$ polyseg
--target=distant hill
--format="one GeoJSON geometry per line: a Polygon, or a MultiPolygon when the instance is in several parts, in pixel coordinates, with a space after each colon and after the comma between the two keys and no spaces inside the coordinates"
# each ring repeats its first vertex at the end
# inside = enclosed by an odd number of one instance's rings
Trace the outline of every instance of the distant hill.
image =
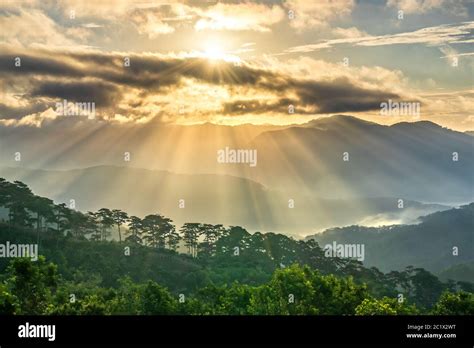
{"type": "MultiPolygon", "coordinates": [[[[263,185],[268,189],[277,190],[289,199],[296,196],[321,197],[336,199],[387,197],[410,199],[415,201],[444,203],[449,205],[473,201],[472,183],[474,168],[473,137],[465,133],[457,132],[427,121],[398,123],[391,126],[386,126],[345,115],[337,115],[330,117],[320,118],[299,126],[240,125],[235,127],[210,124],[183,126],[172,126],[163,124],[129,125],[108,125],[99,123],[94,127],[81,124],[62,125],[58,128],[38,129],[30,127],[18,127],[7,132],[0,130],[0,166],[12,167],[18,165],[13,159],[15,151],[22,154],[21,166],[30,168],[53,169],[85,168],[100,165],[111,165],[169,171],[175,173],[230,175],[250,179],[263,185]],[[223,164],[217,162],[217,150],[225,148],[257,149],[257,167],[251,167],[247,164],[223,164]],[[130,162],[124,161],[124,153],[130,154],[130,162]],[[453,161],[453,152],[457,153],[458,161],[453,161]],[[342,158],[347,151],[348,162],[342,158]]],[[[71,122],[64,118],[63,123],[71,122]]]]}
{"type": "Polygon", "coordinates": [[[170,217],[179,225],[185,222],[201,221],[209,223],[221,223],[227,225],[244,225],[252,231],[270,231],[295,235],[299,237],[331,227],[358,224],[373,226],[398,223],[414,223],[420,215],[450,208],[440,204],[423,204],[415,201],[405,200],[403,209],[398,209],[397,198],[386,197],[335,199],[324,199],[317,196],[294,192],[290,195],[284,192],[270,189],[252,180],[225,175],[200,174],[196,175],[182,174],[128,167],[98,166],[89,168],[65,171],[37,170],[22,168],[0,168],[0,176],[10,180],[20,180],[29,185],[36,194],[49,197],[56,201],[69,204],[70,199],[74,199],[77,209],[84,211],[95,211],[103,207],[119,208],[140,216],[158,212],[170,217]],[[294,200],[294,208],[289,207],[289,199],[294,200]],[[179,202],[184,198],[184,207],[180,209],[179,202]]]}
{"type": "Polygon", "coordinates": [[[474,262],[474,203],[458,208],[434,213],[421,218],[421,223],[413,225],[389,226],[378,228],[370,228],[358,226],[331,229],[308,238],[316,240],[322,247],[333,242],[351,244],[356,243],[365,244],[365,266],[377,266],[383,271],[400,270],[408,266],[421,267],[437,274],[442,274],[446,277],[457,275],[455,266],[462,267],[463,264],[474,262]],[[458,256],[453,255],[453,247],[458,247],[458,256]]]}
{"type": "Polygon", "coordinates": [[[466,134],[453,131],[425,121],[385,126],[344,115],[330,117],[317,119],[300,126],[284,127],[244,125],[236,127],[207,124],[192,126],[169,126],[148,124],[146,128],[136,125],[121,133],[117,126],[108,125],[84,135],[80,124],[73,134],[68,128],[57,136],[37,129],[21,129],[9,134],[0,134],[0,163],[10,164],[0,169],[0,175],[10,180],[22,180],[40,194],[64,203],[74,198],[79,210],[96,210],[104,206],[124,209],[138,216],[158,211],[174,219],[176,223],[195,221],[247,226],[251,231],[271,231],[302,236],[315,233],[331,227],[353,225],[374,226],[416,223],[419,216],[474,201],[473,183],[474,163],[473,138],[466,134]],[[224,146],[258,150],[257,167],[251,167],[247,164],[223,164],[217,162],[216,151],[224,146]],[[22,161],[16,164],[12,159],[14,151],[22,152],[22,161]],[[131,162],[124,162],[124,152],[130,152],[131,162]],[[51,170],[56,167],[74,167],[82,169],[51,170]],[[178,207],[180,199],[185,199],[185,208],[178,207]],[[403,199],[403,209],[398,208],[398,199],[403,199]],[[453,161],[454,151],[458,160],[453,161]]]}
{"type": "Polygon", "coordinates": [[[440,280],[446,281],[450,279],[458,281],[462,281],[471,282],[474,280],[474,262],[468,262],[470,263],[457,264],[448,268],[443,270],[444,271],[439,272],[438,276],[440,280]]]}
{"type": "Polygon", "coordinates": [[[420,201],[453,202],[469,202],[473,200],[474,140],[471,136],[444,128],[432,122],[423,121],[410,123],[406,122],[385,126],[348,116],[339,115],[312,121],[302,126],[264,132],[253,140],[250,147],[258,149],[259,158],[258,173],[251,177],[271,187],[284,187],[288,190],[305,190],[318,193],[323,196],[344,198],[351,197],[398,196],[420,201]]]}
{"type": "Polygon", "coordinates": [[[15,166],[19,164],[13,160],[15,152],[21,153],[21,164],[31,168],[68,170],[103,165],[130,166],[155,170],[166,170],[174,172],[198,174],[203,173],[230,174],[227,167],[216,163],[216,151],[227,146],[231,148],[242,147],[262,132],[286,128],[282,126],[245,124],[236,126],[217,125],[209,123],[193,125],[172,125],[161,123],[132,124],[94,123],[77,123],[67,117],[49,127],[0,127],[0,166],[15,166]],[[130,153],[129,162],[124,160],[124,153],[130,153]]]}

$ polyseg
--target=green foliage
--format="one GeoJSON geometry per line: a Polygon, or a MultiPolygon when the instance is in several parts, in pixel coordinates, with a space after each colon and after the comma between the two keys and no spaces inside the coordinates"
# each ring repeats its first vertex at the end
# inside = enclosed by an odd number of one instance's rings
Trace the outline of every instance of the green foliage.
{"type": "Polygon", "coordinates": [[[474,294],[462,291],[457,293],[444,292],[434,307],[432,313],[440,315],[474,315],[474,294]]]}
{"type": "MultiPolygon", "coordinates": [[[[365,286],[354,283],[351,277],[337,277],[333,275],[324,275],[305,266],[293,265],[284,269],[277,269],[268,283],[257,286],[235,283],[230,286],[222,286],[208,285],[191,294],[182,302],[178,301],[179,295],[173,295],[169,290],[153,281],[138,284],[128,277],[120,279],[118,288],[106,288],[98,286],[100,279],[81,280],[84,276],[78,273],[74,282],[61,280],[57,274],[57,267],[51,263],[47,263],[42,256],[36,263],[26,259],[16,259],[11,262],[4,280],[0,284],[0,314],[106,315],[115,314],[156,315],[183,314],[196,315],[354,315],[413,315],[423,313],[413,304],[401,303],[395,298],[384,297],[379,299],[372,297],[365,286]],[[74,294],[73,301],[70,294],[74,294]]],[[[474,297],[472,293],[463,292],[455,293],[445,292],[439,299],[431,313],[443,315],[474,315],[474,297]]]]}
{"type": "Polygon", "coordinates": [[[424,269],[409,267],[402,271],[385,274],[374,268],[366,268],[359,262],[347,259],[325,257],[324,252],[314,240],[300,241],[275,233],[249,233],[241,227],[193,223],[185,223],[178,233],[171,219],[158,214],[151,214],[142,219],[118,210],[103,209],[85,214],[34,195],[26,185],[20,182],[10,183],[0,178],[0,206],[9,209],[8,223],[0,223],[0,237],[13,243],[41,243],[41,253],[45,256],[34,262],[29,259],[0,260],[0,314],[40,314],[99,315],[122,314],[148,315],[161,314],[224,315],[368,315],[433,313],[438,314],[473,314],[473,284],[466,282],[442,282],[424,269]],[[395,297],[401,291],[412,305],[398,302],[395,297]],[[120,241],[109,240],[110,231],[116,227],[120,241]],[[181,240],[188,254],[177,253],[181,240]],[[128,256],[123,253],[126,246],[132,251],[128,256]],[[122,228],[125,224],[124,233],[127,237],[122,243],[122,228]],[[179,300],[186,293],[184,302],[179,300]]]}
{"type": "Polygon", "coordinates": [[[415,305],[409,305],[404,302],[400,303],[397,298],[382,297],[382,299],[368,298],[364,299],[362,303],[356,308],[356,315],[414,315],[419,314],[419,312],[415,305]]]}
{"type": "Polygon", "coordinates": [[[5,314],[10,315],[19,313],[19,305],[17,297],[11,293],[7,287],[6,285],[0,284],[0,314],[5,314]]]}
{"type": "Polygon", "coordinates": [[[44,257],[40,257],[35,263],[27,258],[14,259],[7,269],[7,277],[4,284],[18,300],[19,308],[18,314],[40,314],[44,313],[47,307],[50,302],[58,283],[59,279],[57,271],[57,266],[51,263],[47,263],[44,257]]]}
{"type": "Polygon", "coordinates": [[[129,277],[125,277],[119,280],[119,286],[116,292],[115,291],[116,296],[110,301],[109,309],[111,313],[117,315],[121,315],[140,314],[141,303],[142,299],[142,293],[141,289],[144,285],[137,284],[129,277]]]}
{"type": "Polygon", "coordinates": [[[174,314],[176,306],[176,301],[170,294],[166,289],[154,282],[149,281],[142,290],[141,305],[141,309],[140,313],[147,315],[159,315],[174,314]]]}
{"type": "Polygon", "coordinates": [[[295,265],[288,268],[275,271],[271,281],[269,283],[258,288],[251,300],[251,314],[354,314],[356,306],[361,303],[368,294],[365,286],[355,284],[351,278],[339,278],[332,275],[323,275],[316,271],[312,271],[308,266],[302,267],[295,265]]]}

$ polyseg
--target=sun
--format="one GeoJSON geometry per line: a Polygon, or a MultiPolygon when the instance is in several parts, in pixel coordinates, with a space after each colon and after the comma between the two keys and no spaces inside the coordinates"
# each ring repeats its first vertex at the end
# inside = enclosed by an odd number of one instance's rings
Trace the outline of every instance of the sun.
{"type": "Polygon", "coordinates": [[[240,63],[241,61],[240,57],[229,53],[224,50],[221,43],[216,41],[210,41],[212,42],[207,42],[203,48],[203,50],[200,55],[205,58],[214,63],[217,62],[222,61],[236,63],[240,63]]]}
{"type": "Polygon", "coordinates": [[[215,43],[209,43],[205,48],[204,52],[204,56],[209,59],[212,60],[224,60],[226,56],[225,54],[219,45],[215,43]]]}

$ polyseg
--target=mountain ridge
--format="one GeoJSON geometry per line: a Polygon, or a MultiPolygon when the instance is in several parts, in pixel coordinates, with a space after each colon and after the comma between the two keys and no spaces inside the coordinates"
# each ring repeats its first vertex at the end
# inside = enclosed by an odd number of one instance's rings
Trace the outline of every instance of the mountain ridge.
{"type": "Polygon", "coordinates": [[[200,174],[194,175],[142,169],[125,166],[97,166],[92,168],[72,171],[36,171],[20,167],[0,168],[0,176],[12,181],[19,180],[28,184],[38,195],[50,197],[59,202],[69,204],[70,199],[74,199],[80,211],[95,210],[105,206],[126,210],[136,215],[144,215],[159,211],[173,218],[178,224],[191,221],[199,221],[232,225],[241,224],[253,231],[271,231],[294,234],[300,237],[326,228],[357,223],[365,220],[375,224],[391,221],[405,222],[410,221],[425,213],[449,208],[448,206],[435,204],[424,204],[406,199],[404,212],[397,208],[397,198],[391,197],[358,198],[352,199],[331,199],[295,192],[290,196],[286,193],[247,179],[228,175],[200,174]],[[290,209],[288,205],[289,196],[294,200],[296,208],[290,209]],[[184,208],[179,208],[180,199],[184,199],[184,208]]]}
{"type": "Polygon", "coordinates": [[[376,227],[352,226],[329,229],[319,234],[307,237],[306,240],[313,239],[323,246],[334,241],[343,244],[361,243],[365,245],[366,259],[364,263],[367,267],[375,265],[383,271],[390,271],[403,269],[408,266],[422,267],[436,274],[454,266],[473,262],[474,237],[472,233],[474,229],[474,202],[460,207],[432,213],[421,217],[419,224],[376,227]],[[423,244],[423,253],[418,252],[423,244]]]}

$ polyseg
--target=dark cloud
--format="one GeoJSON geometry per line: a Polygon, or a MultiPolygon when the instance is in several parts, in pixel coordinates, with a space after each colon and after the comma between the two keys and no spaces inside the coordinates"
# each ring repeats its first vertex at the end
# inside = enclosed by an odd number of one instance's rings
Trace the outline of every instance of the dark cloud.
{"type": "Polygon", "coordinates": [[[23,107],[13,107],[0,103],[0,119],[18,119],[26,115],[44,111],[48,108],[48,104],[38,101],[36,101],[31,104],[23,107]]]}
{"type": "Polygon", "coordinates": [[[380,108],[380,103],[389,99],[395,100],[401,97],[395,93],[366,89],[355,85],[345,78],[336,79],[329,82],[324,82],[300,80],[275,75],[273,79],[267,79],[263,82],[256,84],[261,88],[276,92],[280,94],[288,93],[296,95],[297,99],[292,99],[285,97],[281,97],[277,101],[241,100],[234,101],[223,105],[223,113],[229,115],[239,115],[247,113],[261,114],[267,112],[288,113],[289,106],[293,105],[297,114],[334,113],[342,112],[375,110],[380,108]]]}
{"type": "Polygon", "coordinates": [[[44,97],[64,99],[74,102],[94,102],[97,107],[108,107],[113,105],[119,100],[119,91],[118,87],[112,84],[108,83],[93,81],[67,82],[45,81],[41,81],[30,94],[31,97],[44,97]]]}
{"type": "MultiPolygon", "coordinates": [[[[239,100],[227,103],[224,103],[222,113],[226,115],[241,115],[249,113],[256,114],[260,114],[272,112],[277,113],[288,113],[290,105],[295,105],[295,101],[287,98],[283,98],[275,102],[265,102],[257,100],[239,100]]],[[[301,110],[297,110],[298,113],[306,113],[301,110]]]]}
{"type": "Polygon", "coordinates": [[[193,78],[206,82],[214,84],[247,85],[255,85],[264,79],[278,79],[278,75],[266,70],[253,68],[247,65],[237,65],[227,62],[216,64],[210,62],[206,59],[193,57],[187,58],[170,58],[148,55],[117,55],[97,53],[83,53],[79,54],[67,53],[51,54],[51,58],[19,54],[0,55],[0,73],[9,74],[26,74],[42,76],[54,76],[82,78],[87,77],[95,77],[114,83],[137,87],[154,87],[178,84],[182,77],[193,78]],[[21,57],[21,67],[14,67],[14,57],[21,57]],[[130,58],[130,66],[124,67],[124,58],[130,58]]]}
{"type": "Polygon", "coordinates": [[[389,99],[397,99],[401,97],[397,94],[380,90],[371,90],[357,86],[352,83],[346,78],[341,78],[328,82],[316,82],[308,81],[292,83],[296,92],[299,97],[302,104],[316,107],[319,113],[332,113],[356,111],[365,111],[374,110],[380,108],[380,103],[389,99]]]}
{"type": "MultiPolygon", "coordinates": [[[[202,58],[181,58],[142,54],[133,54],[129,56],[119,54],[88,52],[79,53],[38,51],[36,55],[32,53],[24,54],[9,52],[0,56],[0,76],[27,78],[32,86],[30,91],[25,91],[24,95],[33,103],[36,98],[58,98],[76,101],[94,101],[99,106],[112,106],[120,100],[122,92],[129,88],[138,89],[144,95],[160,93],[171,93],[182,84],[183,78],[193,79],[209,84],[246,87],[273,93],[276,101],[240,100],[223,104],[223,113],[229,115],[240,115],[248,112],[257,113],[288,113],[288,105],[293,104],[297,113],[329,113],[373,110],[380,108],[380,103],[389,99],[397,100],[400,96],[389,91],[368,89],[357,85],[346,78],[341,78],[330,81],[319,81],[295,78],[287,74],[255,67],[247,64],[236,65],[229,62],[212,63],[202,58]],[[23,60],[21,67],[14,67],[14,57],[19,57],[23,60]],[[130,59],[130,66],[124,66],[125,57],[130,59]]],[[[3,112],[16,115],[15,110],[7,110],[3,112]]]]}
{"type": "Polygon", "coordinates": [[[20,75],[26,74],[33,75],[46,76],[80,77],[85,76],[84,73],[73,66],[53,57],[48,57],[34,56],[22,54],[9,54],[8,55],[0,54],[0,74],[5,74],[20,75]],[[15,65],[17,58],[20,58],[20,66],[15,65]]]}

